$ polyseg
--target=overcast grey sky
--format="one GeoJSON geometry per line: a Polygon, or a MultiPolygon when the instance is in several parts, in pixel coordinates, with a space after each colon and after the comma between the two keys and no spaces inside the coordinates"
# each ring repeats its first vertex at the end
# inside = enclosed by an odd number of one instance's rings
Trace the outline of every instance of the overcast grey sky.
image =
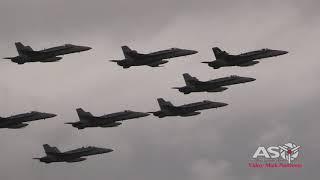
{"type": "Polygon", "coordinates": [[[67,55],[58,63],[31,63],[20,66],[5,60],[0,62],[0,99],[1,117],[33,110],[57,113],[59,117],[35,123],[21,130],[0,130],[0,180],[36,180],[40,179],[53,180],[61,179],[78,180],[82,179],[143,180],[214,180],[225,180],[316,179],[319,160],[319,113],[320,99],[318,95],[320,88],[318,81],[320,76],[319,67],[319,1],[313,0],[263,0],[112,0],[68,0],[30,0],[26,1],[12,0],[0,0],[0,57],[17,55],[13,42],[20,41],[38,50],[67,43],[92,46],[92,50],[78,54],[67,55]],[[226,102],[229,106],[214,110],[203,111],[199,116],[184,118],[171,117],[160,119],[151,116],[126,122],[118,128],[104,129],[97,128],[80,131],[62,123],[78,120],[74,108],[81,107],[97,115],[105,114],[126,109],[141,111],[153,111],[159,108],[156,101],[159,96],[178,104],[207,100],[226,102]],[[303,147],[299,159],[304,165],[304,169],[250,169],[247,165],[252,154],[259,145],[280,145],[292,141],[303,147]],[[136,67],[125,70],[107,60],[123,58],[120,45],[127,45],[143,53],[174,47],[199,50],[197,55],[173,59],[162,68],[136,67]],[[267,59],[252,67],[243,68],[233,67],[214,70],[199,62],[214,59],[211,49],[216,45],[231,53],[238,53],[263,48],[287,50],[289,54],[279,57],[267,59]],[[182,73],[187,72],[203,80],[207,80],[233,74],[257,78],[255,82],[234,86],[222,93],[211,94],[205,93],[183,95],[169,88],[183,85],[182,73]],[[111,154],[90,157],[84,162],[72,164],[59,163],[46,165],[31,159],[45,155],[41,146],[45,143],[57,146],[62,150],[68,150],[85,145],[93,145],[115,149],[111,154]]]}

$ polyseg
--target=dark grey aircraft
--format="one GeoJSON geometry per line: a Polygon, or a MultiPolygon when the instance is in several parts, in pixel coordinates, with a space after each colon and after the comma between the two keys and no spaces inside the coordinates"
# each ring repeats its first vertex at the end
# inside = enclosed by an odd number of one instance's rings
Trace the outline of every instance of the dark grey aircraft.
{"type": "Polygon", "coordinates": [[[168,61],[163,59],[168,59],[177,57],[190,55],[198,53],[196,52],[198,51],[175,48],[154,52],[146,54],[141,54],[134,50],[132,50],[127,46],[122,46],[122,50],[125,57],[125,59],[121,60],[110,60],[111,62],[115,62],[120,66],[124,68],[128,68],[132,66],[139,66],[146,65],[152,67],[162,67],[159,65],[167,63],[168,61]]]}
{"type": "Polygon", "coordinates": [[[158,102],[160,107],[160,111],[152,112],[148,112],[150,113],[154,114],[153,115],[158,117],[161,118],[168,116],[179,116],[183,117],[194,116],[199,114],[201,113],[196,111],[214,108],[218,108],[221,107],[226,106],[229,104],[218,102],[214,102],[206,100],[199,102],[188,104],[183,105],[179,106],[174,106],[172,103],[161,98],[158,98],[157,100],[158,102]]]}
{"type": "Polygon", "coordinates": [[[289,53],[286,51],[279,50],[263,49],[249,52],[237,55],[231,55],[224,51],[221,50],[217,47],[212,48],[212,49],[216,58],[217,59],[211,62],[201,62],[207,64],[215,69],[217,69],[221,67],[232,66],[238,66],[242,67],[251,66],[256,64],[260,62],[255,60],[271,57],[283,55],[289,53]]]}
{"type": "Polygon", "coordinates": [[[15,45],[19,55],[15,57],[7,57],[3,59],[9,59],[13,62],[20,64],[23,64],[29,62],[53,62],[58,61],[62,59],[62,57],[57,57],[57,56],[80,52],[89,50],[92,48],[85,46],[79,46],[70,44],[66,44],[61,46],[54,47],[38,51],[34,51],[30,46],[25,46],[20,42],[16,42],[15,45]]]}
{"type": "Polygon", "coordinates": [[[71,163],[78,162],[86,160],[87,159],[82,157],[87,156],[88,156],[107,153],[114,151],[111,149],[101,148],[89,146],[90,147],[84,147],[69,151],[64,152],[60,152],[58,148],[56,147],[52,147],[47,144],[44,144],[43,147],[45,151],[46,155],[46,156],[39,158],[33,158],[45,163],[60,162],[66,162],[71,163]]]}
{"type": "Polygon", "coordinates": [[[34,121],[48,118],[52,118],[56,116],[55,114],[45,113],[34,111],[32,111],[32,112],[20,114],[4,118],[2,117],[0,117],[0,128],[4,128],[15,129],[23,128],[27,126],[29,125],[24,122],[27,122],[34,121]]]}
{"type": "Polygon", "coordinates": [[[118,121],[123,121],[125,120],[143,117],[150,115],[148,113],[138,112],[127,110],[120,112],[113,113],[101,116],[94,116],[89,112],[85,112],[83,109],[79,108],[76,110],[79,117],[80,121],[76,122],[69,122],[64,124],[70,124],[74,127],[80,129],[82,129],[90,127],[100,127],[104,128],[111,127],[116,127],[122,124],[118,121]]]}
{"type": "Polygon", "coordinates": [[[188,73],[183,74],[183,75],[186,85],[187,86],[181,87],[175,87],[172,89],[177,89],[185,94],[188,94],[192,92],[221,92],[229,88],[223,86],[226,86],[243,83],[254,81],[257,79],[246,77],[242,77],[234,75],[230,76],[207,81],[200,81],[195,77],[190,76],[188,73]]]}

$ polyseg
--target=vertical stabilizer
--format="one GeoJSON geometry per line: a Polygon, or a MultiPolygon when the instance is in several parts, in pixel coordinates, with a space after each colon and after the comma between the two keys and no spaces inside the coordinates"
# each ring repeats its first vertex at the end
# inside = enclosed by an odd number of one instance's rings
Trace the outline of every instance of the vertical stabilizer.
{"type": "Polygon", "coordinates": [[[20,42],[16,42],[15,45],[17,50],[19,54],[19,55],[23,55],[27,52],[30,52],[34,50],[29,46],[25,46],[20,42]]]}
{"type": "Polygon", "coordinates": [[[87,121],[87,118],[93,117],[93,115],[89,112],[84,111],[82,108],[77,108],[76,110],[79,118],[81,122],[82,121],[87,121]]]}
{"type": "Polygon", "coordinates": [[[216,58],[216,59],[220,59],[224,58],[229,55],[227,52],[223,51],[219,48],[217,47],[213,47],[215,48],[212,48],[214,54],[216,58]]]}
{"type": "Polygon", "coordinates": [[[50,145],[46,144],[44,144],[43,147],[45,151],[45,152],[47,155],[52,154],[56,154],[61,153],[57,147],[51,147],[50,145]]]}
{"type": "Polygon", "coordinates": [[[184,72],[183,77],[187,86],[191,86],[195,84],[196,82],[200,82],[199,81],[196,77],[193,77],[187,73],[185,73],[184,72]]]}
{"type": "Polygon", "coordinates": [[[162,98],[158,98],[157,100],[161,110],[167,109],[169,107],[173,107],[173,104],[171,102],[167,101],[166,101],[162,98]]]}
{"type": "Polygon", "coordinates": [[[124,55],[126,59],[128,59],[133,58],[140,55],[141,54],[137,53],[137,51],[131,49],[127,46],[123,46],[121,47],[124,55]]]}

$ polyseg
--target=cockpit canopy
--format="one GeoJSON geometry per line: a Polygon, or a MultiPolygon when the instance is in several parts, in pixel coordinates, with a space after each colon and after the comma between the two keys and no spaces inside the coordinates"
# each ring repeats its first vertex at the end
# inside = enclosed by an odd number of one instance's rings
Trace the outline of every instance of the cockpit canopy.
{"type": "Polygon", "coordinates": [[[70,44],[66,44],[63,46],[68,47],[74,47],[74,45],[70,44]]]}

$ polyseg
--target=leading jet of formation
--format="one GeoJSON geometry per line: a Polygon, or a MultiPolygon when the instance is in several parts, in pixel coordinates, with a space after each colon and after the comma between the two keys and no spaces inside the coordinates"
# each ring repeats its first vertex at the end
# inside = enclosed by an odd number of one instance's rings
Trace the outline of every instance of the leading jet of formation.
{"type": "Polygon", "coordinates": [[[34,121],[43,119],[52,118],[56,116],[56,114],[46,113],[34,111],[30,111],[32,112],[20,114],[4,118],[5,117],[0,117],[0,128],[17,129],[26,127],[28,124],[26,122],[34,121]]]}
{"type": "Polygon", "coordinates": [[[120,112],[113,113],[101,116],[94,116],[89,112],[87,112],[80,108],[76,109],[80,121],[76,122],[69,122],[64,124],[70,124],[74,127],[80,129],[82,129],[90,127],[100,127],[104,128],[111,127],[116,127],[122,124],[122,123],[118,121],[122,121],[137,118],[144,117],[149,115],[148,113],[138,112],[127,110],[120,112]]]}
{"type": "Polygon", "coordinates": [[[242,77],[234,75],[230,76],[207,81],[200,81],[195,77],[193,77],[187,73],[182,74],[185,81],[186,85],[187,86],[179,87],[173,87],[173,89],[177,89],[181,92],[185,94],[188,94],[192,92],[220,92],[224,91],[229,88],[223,86],[226,86],[243,83],[254,81],[257,79],[253,78],[247,77],[242,77]]]}
{"type": "Polygon", "coordinates": [[[183,117],[194,116],[200,114],[199,110],[203,110],[208,109],[217,108],[225,106],[229,105],[228,104],[220,102],[214,102],[206,100],[199,102],[188,104],[183,105],[179,106],[174,106],[171,102],[167,101],[166,101],[162,98],[158,98],[157,100],[160,107],[160,110],[155,112],[148,112],[150,113],[154,114],[153,115],[158,117],[161,118],[168,116],[179,116],[183,117]]]}
{"type": "Polygon", "coordinates": [[[213,47],[215,48],[212,48],[214,54],[216,58],[216,60],[209,62],[201,62],[207,64],[215,69],[217,69],[221,67],[232,66],[238,66],[242,67],[251,66],[256,64],[260,62],[255,60],[271,57],[283,55],[288,53],[287,51],[277,50],[267,49],[263,49],[244,53],[237,55],[231,55],[225,51],[223,51],[217,47],[213,47]]]}
{"type": "Polygon", "coordinates": [[[72,163],[86,160],[87,159],[82,157],[88,156],[101,154],[108,153],[113,151],[112,149],[93,147],[94,146],[84,147],[64,152],[60,152],[58,148],[56,147],[52,147],[48,144],[44,144],[43,147],[45,151],[46,155],[46,156],[39,158],[33,158],[45,163],[62,162],[72,163]]]}
{"type": "Polygon", "coordinates": [[[169,49],[150,53],[146,54],[141,54],[134,50],[132,50],[127,46],[122,46],[122,50],[125,57],[125,59],[121,60],[110,60],[111,62],[115,62],[120,66],[124,68],[128,68],[132,66],[139,66],[146,65],[152,67],[161,67],[160,65],[164,64],[168,62],[166,59],[174,58],[177,57],[190,55],[198,53],[196,52],[198,51],[185,49],[173,48],[169,49]]]}
{"type": "Polygon", "coordinates": [[[30,62],[53,62],[58,61],[62,59],[62,57],[58,57],[58,56],[63,55],[80,52],[85,51],[92,49],[91,47],[74,45],[70,44],[66,44],[61,46],[54,47],[42,50],[36,51],[35,51],[29,46],[25,46],[20,42],[16,42],[15,45],[19,55],[15,57],[7,57],[3,59],[8,59],[18,64],[22,64],[30,62]]]}

